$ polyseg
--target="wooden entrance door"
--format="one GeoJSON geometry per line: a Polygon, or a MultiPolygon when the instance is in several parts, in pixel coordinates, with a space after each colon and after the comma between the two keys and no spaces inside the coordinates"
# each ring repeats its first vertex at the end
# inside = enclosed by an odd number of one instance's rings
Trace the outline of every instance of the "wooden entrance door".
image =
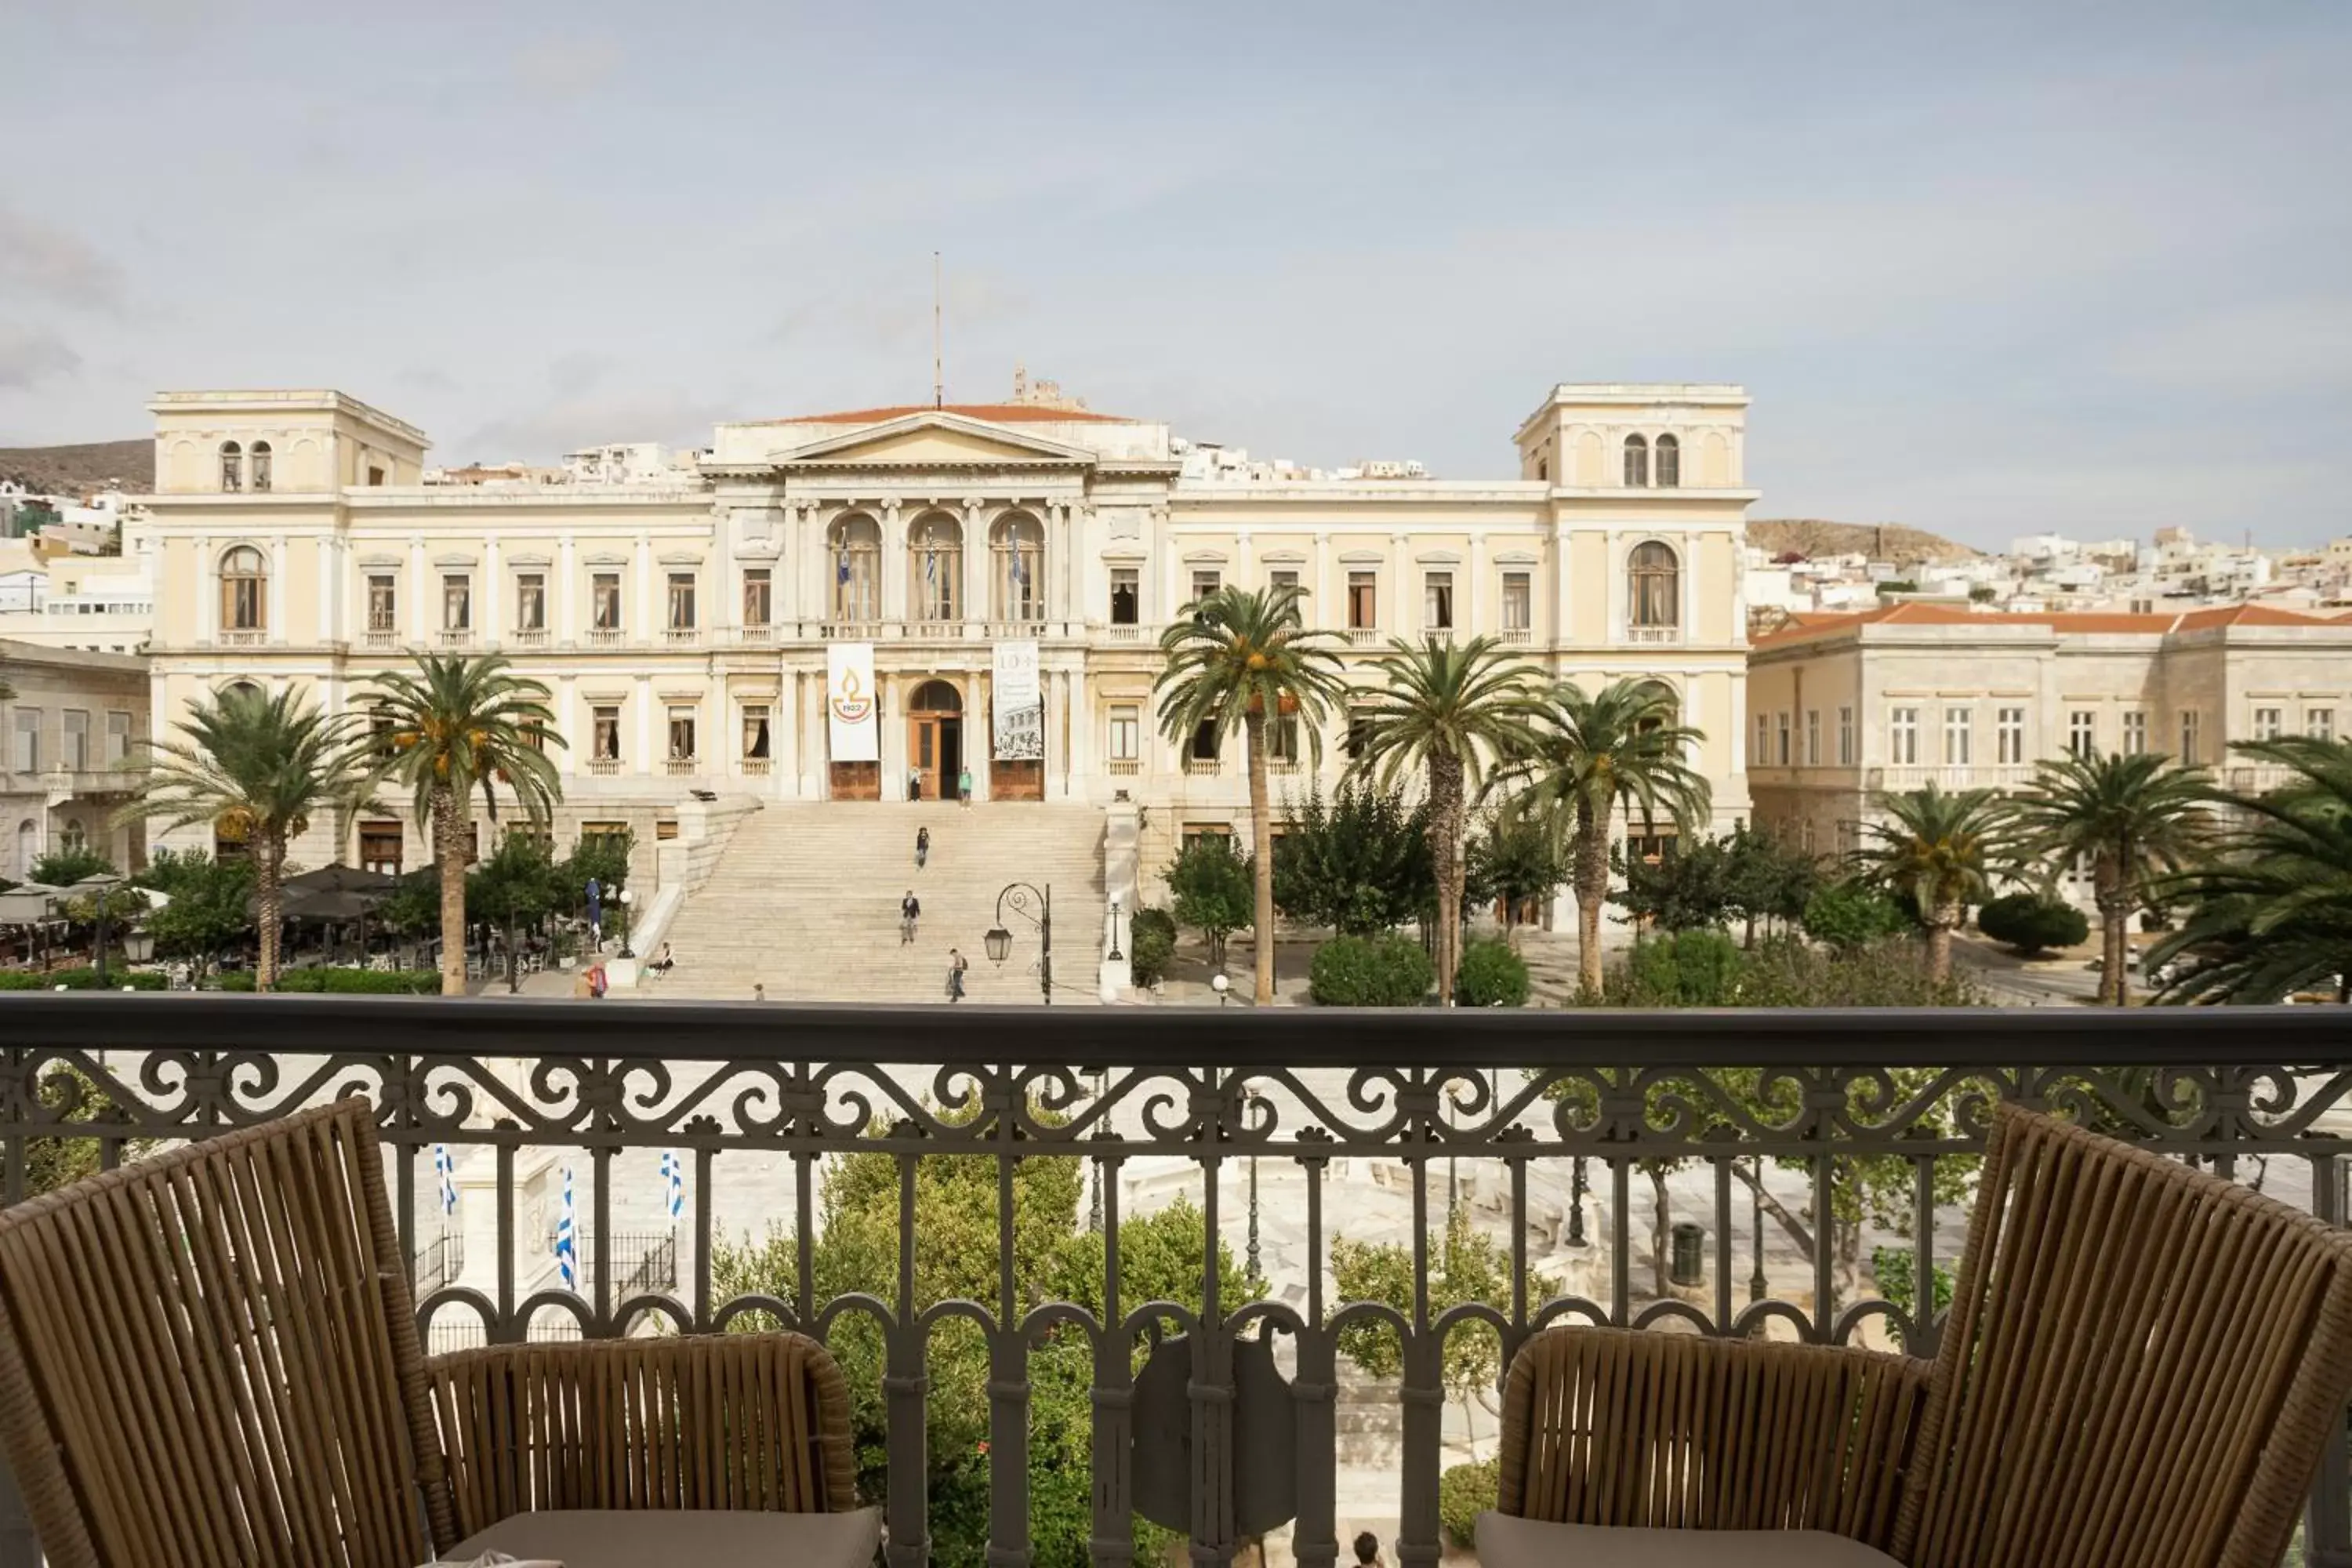
{"type": "Polygon", "coordinates": [[[910,700],[908,715],[908,766],[911,773],[919,775],[921,797],[927,800],[954,798],[959,771],[962,765],[961,699],[954,687],[944,680],[930,680],[917,689],[910,700]]]}

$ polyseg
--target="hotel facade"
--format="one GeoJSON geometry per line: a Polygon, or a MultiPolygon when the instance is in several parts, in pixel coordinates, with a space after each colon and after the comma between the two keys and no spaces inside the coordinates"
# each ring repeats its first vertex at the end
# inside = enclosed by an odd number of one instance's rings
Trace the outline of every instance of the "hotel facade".
{"type": "MultiPolygon", "coordinates": [[[[655,843],[719,811],[780,800],[889,803],[952,791],[967,771],[977,799],[1067,802],[1137,811],[1145,863],[1156,868],[1184,832],[1226,830],[1247,820],[1241,743],[1163,738],[1154,719],[1159,635],[1184,605],[1222,585],[1297,584],[1308,623],[1337,631],[1352,681],[1377,684],[1370,664],[1394,637],[1495,636],[1549,678],[1656,679],[1675,693],[1724,827],[1748,815],[1745,609],[1742,594],[1746,394],[1735,385],[1559,385],[1517,430],[1517,476],[1487,480],[1219,472],[1160,423],[1033,402],[882,408],[719,426],[694,468],[616,483],[425,484],[424,432],[335,391],[180,392],[156,399],[157,484],[127,527],[126,549],[148,559],[157,594],[150,657],[156,732],[165,735],[195,700],[235,683],[304,686],[333,710],[351,710],[374,674],[425,650],[504,654],[552,691],[565,795],[558,837],[625,826],[655,843]]],[[[413,868],[425,858],[415,828],[388,817],[316,826],[298,855],[413,868]]],[[[1305,736],[1284,731],[1271,742],[1277,795],[1303,794],[1312,764],[1305,736]]],[[[1326,784],[1345,765],[1345,715],[1321,736],[1326,784]]]]}

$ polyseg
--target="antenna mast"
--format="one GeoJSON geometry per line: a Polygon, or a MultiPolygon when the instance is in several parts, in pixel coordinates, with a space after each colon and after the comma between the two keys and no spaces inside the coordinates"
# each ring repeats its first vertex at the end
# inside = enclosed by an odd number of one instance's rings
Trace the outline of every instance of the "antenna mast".
{"type": "Polygon", "coordinates": [[[934,250],[934,407],[943,407],[943,326],[942,322],[940,252],[934,250]]]}

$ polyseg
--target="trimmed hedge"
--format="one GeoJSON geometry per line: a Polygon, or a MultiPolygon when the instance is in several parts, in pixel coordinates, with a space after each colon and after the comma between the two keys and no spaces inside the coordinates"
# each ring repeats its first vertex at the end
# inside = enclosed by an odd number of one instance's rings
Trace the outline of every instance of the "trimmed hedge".
{"type": "Polygon", "coordinates": [[[1376,937],[1339,936],[1318,947],[1310,967],[1310,997],[1316,1005],[1340,1006],[1409,1006],[1422,1004],[1434,980],[1433,964],[1418,942],[1399,935],[1376,937]]]}
{"type": "Polygon", "coordinates": [[[1499,1487],[1499,1461],[1491,1459],[1482,1463],[1456,1465],[1442,1472],[1440,1490],[1440,1516],[1442,1525],[1458,1547],[1467,1550],[1475,1547],[1475,1521],[1480,1514],[1497,1508],[1499,1487]]]}
{"type": "Polygon", "coordinates": [[[1525,961],[1504,941],[1489,939],[1471,942],[1465,948],[1457,971],[1455,995],[1457,1005],[1465,1006],[1524,1006],[1529,995],[1529,973],[1525,961]]]}
{"type": "Polygon", "coordinates": [[[2087,917],[2069,904],[2037,893],[2024,892],[1993,900],[1979,909],[1978,927],[1986,937],[2006,944],[2021,956],[2030,956],[2048,949],[2073,946],[2087,940],[2090,929],[2087,917]]]}
{"type": "MultiPolygon", "coordinates": [[[[276,989],[280,994],[439,994],[441,983],[438,970],[394,971],[388,972],[331,968],[310,968],[284,971],[279,974],[276,989]]],[[[252,992],[255,988],[255,976],[251,971],[236,971],[220,975],[213,988],[224,992],[252,992]]]]}
{"type": "Polygon", "coordinates": [[[1642,942],[1631,952],[1623,971],[1628,1005],[1642,1006],[1721,1007],[1736,1005],[1746,958],[1738,943],[1723,932],[1696,929],[1642,942]]]}
{"type": "Polygon", "coordinates": [[[1164,976],[1174,952],[1178,931],[1177,922],[1170,911],[1144,907],[1134,911],[1129,922],[1129,941],[1132,979],[1136,985],[1148,987],[1159,984],[1164,976]]]}
{"type": "MultiPolygon", "coordinates": [[[[76,991],[99,989],[96,969],[85,966],[44,973],[26,971],[0,972],[0,991],[50,991],[60,987],[76,991]]],[[[142,991],[160,991],[167,988],[168,977],[161,973],[110,969],[106,985],[110,991],[126,988],[142,991]]]]}

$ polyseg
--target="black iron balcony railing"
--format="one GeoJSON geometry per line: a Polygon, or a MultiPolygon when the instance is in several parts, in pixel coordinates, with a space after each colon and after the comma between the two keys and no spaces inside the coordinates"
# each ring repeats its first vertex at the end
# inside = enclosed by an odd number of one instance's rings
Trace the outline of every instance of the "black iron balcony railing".
{"type": "MultiPolygon", "coordinates": [[[[975,1333],[985,1345],[981,1445],[958,1473],[984,1476],[987,1560],[1031,1561],[1037,1356],[1076,1346],[1085,1360],[1092,1471],[1081,1550],[1100,1565],[1138,1562],[1138,1514],[1190,1534],[1197,1564],[1230,1562],[1242,1536],[1280,1527],[1305,1568],[1336,1563],[1343,1446],[1356,1497],[1384,1489],[1402,1563],[1437,1561],[1441,1468],[1479,1448],[1481,1404],[1451,1352],[1465,1335],[1491,1345],[1485,1379],[1537,1328],[1565,1320],[1932,1350],[1990,1104],[2002,1099],[2054,1109],[2344,1222],[2352,1151],[2352,1014],[2340,1009],[1614,1014],[911,1008],[30,994],[0,1001],[0,1139],[7,1201],[164,1141],[198,1138],[350,1093],[377,1105],[429,1342],[723,1329],[780,1320],[835,1342],[865,1335],[871,1491],[886,1509],[893,1568],[924,1562],[932,1531],[934,1351],[941,1334],[975,1333]],[[1177,1194],[1192,1205],[1197,1267],[1167,1300],[1139,1300],[1139,1250],[1122,1245],[1177,1194]],[[1040,1169],[1060,1170],[1070,1230],[1093,1272],[1043,1278],[1016,1195],[1040,1169]],[[984,1222],[934,1235],[920,1224],[946,1164],[981,1174],[984,1222]],[[546,1285],[559,1164],[582,1238],[572,1289],[546,1285]],[[924,1300],[943,1248],[988,1247],[971,1300],[924,1300]],[[1400,1384],[1372,1402],[1402,1417],[1340,1431],[1342,1407],[1378,1362],[1400,1384]],[[451,1149],[492,1212],[448,1214],[435,1149],[451,1149]],[[1465,1287],[1465,1252],[1495,1266],[1465,1287]],[[1385,1245],[1391,1272],[1356,1267],[1385,1245]]],[[[2339,1432],[2309,1514],[2306,1563],[2352,1564],[2346,1447],[2339,1432]]]]}

